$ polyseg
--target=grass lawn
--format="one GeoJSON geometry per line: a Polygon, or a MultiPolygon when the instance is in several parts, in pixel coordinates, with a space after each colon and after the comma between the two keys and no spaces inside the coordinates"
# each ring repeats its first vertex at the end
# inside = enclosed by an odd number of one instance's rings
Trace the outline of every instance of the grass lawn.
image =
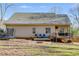
{"type": "Polygon", "coordinates": [[[0,41],[0,55],[16,56],[79,56],[79,45],[77,45],[72,43],[68,44],[70,43],[54,43],[52,42],[53,43],[49,42],[45,43],[47,42],[40,43],[36,43],[36,41],[33,41],[22,39],[19,40],[20,39],[15,40],[10,40],[6,41],[8,40],[0,41]]]}

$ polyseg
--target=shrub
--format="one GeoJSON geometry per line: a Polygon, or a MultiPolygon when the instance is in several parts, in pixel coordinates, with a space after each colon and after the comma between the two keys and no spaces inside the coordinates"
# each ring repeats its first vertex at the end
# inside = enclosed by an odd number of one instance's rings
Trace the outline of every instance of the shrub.
{"type": "Polygon", "coordinates": [[[73,41],[69,40],[68,39],[67,43],[71,43],[73,41]]]}

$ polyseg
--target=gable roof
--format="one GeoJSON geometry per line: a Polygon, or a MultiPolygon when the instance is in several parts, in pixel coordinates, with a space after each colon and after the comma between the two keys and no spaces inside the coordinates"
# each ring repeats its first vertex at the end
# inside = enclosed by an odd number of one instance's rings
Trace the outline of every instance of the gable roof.
{"type": "Polygon", "coordinates": [[[6,24],[70,24],[70,21],[67,15],[65,14],[61,14],[47,13],[16,13],[13,15],[12,16],[9,20],[8,20],[4,23],[6,24]]]}

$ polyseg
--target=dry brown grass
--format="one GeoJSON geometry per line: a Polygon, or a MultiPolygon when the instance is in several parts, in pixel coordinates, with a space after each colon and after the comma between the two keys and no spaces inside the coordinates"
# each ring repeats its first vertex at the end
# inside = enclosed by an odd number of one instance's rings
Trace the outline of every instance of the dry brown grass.
{"type": "Polygon", "coordinates": [[[9,40],[0,40],[0,55],[5,56],[3,55],[8,56],[32,56],[30,55],[35,56],[39,56],[37,55],[44,56],[55,56],[53,55],[58,56],[56,55],[60,56],[67,55],[67,56],[72,55],[79,55],[79,44],[67,43],[61,43],[47,42],[41,42],[37,43],[37,41],[34,41],[22,39],[13,39],[9,40]]]}
{"type": "Polygon", "coordinates": [[[73,42],[79,42],[79,37],[78,36],[74,36],[72,39],[73,42]]]}

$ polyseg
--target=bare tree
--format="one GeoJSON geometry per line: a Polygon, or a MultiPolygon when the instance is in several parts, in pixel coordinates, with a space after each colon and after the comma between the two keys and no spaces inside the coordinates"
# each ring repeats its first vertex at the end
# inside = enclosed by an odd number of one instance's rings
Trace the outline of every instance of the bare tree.
{"type": "Polygon", "coordinates": [[[69,11],[73,19],[78,22],[79,25],[79,4],[75,4],[77,5],[69,10],[69,11]]]}
{"type": "Polygon", "coordinates": [[[62,8],[58,6],[53,6],[55,7],[50,8],[50,12],[52,13],[56,13],[54,14],[61,12],[62,10],[62,8]]]}
{"type": "Polygon", "coordinates": [[[3,3],[5,4],[0,4],[0,11],[1,19],[0,17],[1,21],[3,20],[6,13],[11,6],[13,6],[13,4],[7,4],[3,3]]]}

